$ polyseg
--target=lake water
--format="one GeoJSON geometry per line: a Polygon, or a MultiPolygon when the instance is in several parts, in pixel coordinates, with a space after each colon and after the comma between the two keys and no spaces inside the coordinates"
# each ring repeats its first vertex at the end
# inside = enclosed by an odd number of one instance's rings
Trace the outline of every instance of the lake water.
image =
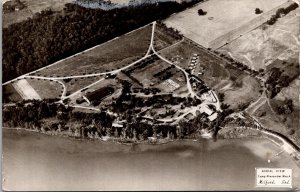
{"type": "Polygon", "coordinates": [[[154,145],[142,144],[130,146],[117,144],[109,142],[78,140],[72,139],[14,130],[3,130],[3,175],[4,181],[3,188],[7,190],[214,190],[255,189],[255,167],[277,167],[293,169],[293,186],[300,187],[300,170],[288,154],[284,152],[278,157],[271,157],[282,150],[268,140],[259,139],[227,140],[219,140],[215,142],[209,140],[191,141],[178,141],[161,145],[154,145]],[[266,162],[271,158],[271,163],[266,162]]]}

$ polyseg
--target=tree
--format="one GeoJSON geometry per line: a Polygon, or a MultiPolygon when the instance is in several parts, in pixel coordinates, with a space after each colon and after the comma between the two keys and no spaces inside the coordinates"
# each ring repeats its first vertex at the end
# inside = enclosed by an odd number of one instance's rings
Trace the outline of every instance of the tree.
{"type": "Polygon", "coordinates": [[[207,12],[206,12],[201,9],[198,10],[198,15],[202,16],[207,14],[207,12]]]}
{"type": "Polygon", "coordinates": [[[255,10],[255,14],[261,14],[263,11],[261,9],[257,8],[255,10]]]}

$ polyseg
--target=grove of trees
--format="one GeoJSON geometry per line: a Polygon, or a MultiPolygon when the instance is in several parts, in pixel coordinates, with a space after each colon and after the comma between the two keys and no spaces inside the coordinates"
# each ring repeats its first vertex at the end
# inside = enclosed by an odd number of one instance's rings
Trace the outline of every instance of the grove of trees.
{"type": "Polygon", "coordinates": [[[294,10],[298,7],[299,7],[297,3],[294,3],[285,8],[279,8],[276,12],[276,14],[271,16],[271,17],[266,23],[269,25],[273,25],[277,20],[277,19],[281,17],[281,14],[285,14],[284,15],[292,11],[293,10],[294,10]]]}

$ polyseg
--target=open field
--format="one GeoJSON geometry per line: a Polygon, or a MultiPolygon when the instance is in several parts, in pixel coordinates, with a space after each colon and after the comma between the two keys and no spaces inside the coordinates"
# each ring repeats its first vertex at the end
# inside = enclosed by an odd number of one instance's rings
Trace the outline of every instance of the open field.
{"type": "Polygon", "coordinates": [[[257,70],[261,68],[264,69],[273,62],[277,58],[281,60],[287,60],[292,57],[299,59],[299,48],[300,42],[299,38],[300,32],[300,12],[298,7],[297,9],[278,19],[278,21],[273,26],[263,25],[246,34],[232,42],[222,47],[218,51],[226,54],[238,60],[247,65],[251,68],[257,70]]]}
{"type": "Polygon", "coordinates": [[[175,33],[171,30],[170,29],[166,29],[166,27],[161,26],[157,24],[155,30],[154,38],[154,42],[153,42],[155,50],[158,51],[174,44],[180,41],[180,39],[177,34],[173,34],[175,33]]]}
{"type": "Polygon", "coordinates": [[[200,55],[199,60],[199,64],[196,66],[204,69],[204,75],[199,76],[199,79],[200,78],[211,87],[212,87],[219,83],[221,80],[228,79],[230,75],[226,68],[225,70],[224,63],[225,65],[224,61],[220,60],[220,59],[213,56],[202,49],[192,44],[191,45],[188,41],[184,41],[176,45],[166,49],[160,52],[161,55],[168,59],[173,61],[176,64],[185,69],[188,69],[189,64],[191,58],[193,54],[197,54],[200,55]]]}
{"type": "Polygon", "coordinates": [[[151,31],[152,27],[148,25],[130,33],[122,36],[114,40],[100,45],[86,52],[82,52],[82,53],[74,57],[72,57],[57,63],[57,64],[44,69],[44,70],[39,71],[34,75],[51,76],[59,76],[82,75],[96,73],[106,72],[118,69],[127,65],[139,58],[143,57],[146,53],[149,46],[150,41],[151,37],[151,31]]]}
{"type": "Polygon", "coordinates": [[[22,100],[22,97],[20,95],[15,89],[12,85],[13,84],[8,84],[3,86],[2,87],[3,93],[2,97],[3,95],[3,102],[6,103],[14,102],[18,102],[22,100]]]}
{"type": "MultiPolygon", "coordinates": [[[[98,83],[79,93],[75,95],[73,96],[75,97],[70,98],[71,100],[70,104],[76,104],[76,99],[80,98],[88,93],[93,92],[102,88],[109,86],[113,87],[115,91],[114,92],[113,94],[107,97],[101,101],[102,104],[108,102],[109,103],[115,99],[118,98],[119,94],[121,93],[122,87],[121,83],[119,82],[119,78],[114,78],[116,79],[104,79],[98,83]]],[[[80,105],[80,106],[89,107],[89,104],[85,102],[81,104],[80,105]]]]}
{"type": "Polygon", "coordinates": [[[21,100],[36,99],[38,100],[43,99],[54,98],[58,98],[62,95],[63,89],[62,85],[55,81],[45,80],[41,79],[37,79],[25,78],[3,86],[4,99],[4,103],[14,102],[23,101],[21,100]]]}
{"type": "Polygon", "coordinates": [[[59,98],[62,95],[63,89],[62,85],[55,81],[44,80],[40,79],[27,79],[28,82],[35,91],[37,92],[41,99],[55,98],[59,98]]]}
{"type": "Polygon", "coordinates": [[[29,18],[33,16],[34,14],[46,9],[46,8],[50,8],[53,10],[58,11],[63,9],[65,4],[73,1],[75,0],[58,0],[60,1],[54,0],[20,0],[25,3],[26,8],[14,12],[3,14],[3,27],[6,27],[14,23],[20,22],[27,19],[29,16],[29,18]]]}
{"type": "Polygon", "coordinates": [[[64,80],[61,80],[61,82],[65,84],[67,91],[67,95],[70,94],[74,93],[74,92],[79,90],[103,78],[103,76],[97,76],[95,77],[88,77],[76,78],[64,80]]]}
{"type": "Polygon", "coordinates": [[[288,1],[286,0],[245,0],[241,1],[231,0],[209,0],[191,8],[170,17],[164,21],[167,26],[177,29],[185,36],[206,47],[210,47],[214,49],[218,48],[225,44],[257,27],[267,20],[277,9],[278,7],[288,1]],[[207,14],[203,16],[199,16],[197,12],[198,9],[203,9],[207,14]],[[255,14],[255,8],[260,8],[264,13],[259,15],[255,14]]]}
{"type": "Polygon", "coordinates": [[[40,96],[36,91],[30,84],[26,79],[22,79],[18,81],[12,83],[12,85],[19,94],[24,100],[31,99],[36,99],[38,100],[42,98],[40,96]]]}
{"type": "Polygon", "coordinates": [[[225,95],[224,99],[224,103],[228,104],[234,109],[238,108],[238,106],[245,103],[249,103],[255,101],[260,95],[259,91],[260,89],[260,84],[253,77],[247,76],[242,75],[237,79],[235,85],[231,84],[227,84],[230,85],[226,87],[219,91],[219,92],[223,92],[225,95]]]}

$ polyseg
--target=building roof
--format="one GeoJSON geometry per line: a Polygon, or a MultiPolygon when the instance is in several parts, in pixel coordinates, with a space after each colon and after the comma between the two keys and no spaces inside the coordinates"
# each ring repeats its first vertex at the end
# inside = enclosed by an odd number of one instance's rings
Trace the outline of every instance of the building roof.
{"type": "Polygon", "coordinates": [[[211,115],[207,118],[211,121],[214,121],[217,117],[217,113],[215,113],[211,115]]]}
{"type": "Polygon", "coordinates": [[[113,93],[114,91],[114,89],[113,88],[108,86],[109,87],[104,87],[90,93],[88,93],[84,96],[91,102],[95,100],[100,100],[113,93]]]}
{"type": "Polygon", "coordinates": [[[112,127],[124,128],[123,127],[123,125],[121,124],[116,123],[112,123],[112,127]]]}
{"type": "Polygon", "coordinates": [[[201,106],[200,111],[202,113],[206,113],[208,115],[212,115],[213,111],[209,108],[206,106],[201,106]]]}

